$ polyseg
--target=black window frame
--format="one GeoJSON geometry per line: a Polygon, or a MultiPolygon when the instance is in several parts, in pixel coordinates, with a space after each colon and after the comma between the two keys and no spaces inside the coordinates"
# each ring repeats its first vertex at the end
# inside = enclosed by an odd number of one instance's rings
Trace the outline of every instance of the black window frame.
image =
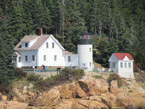
{"type": "Polygon", "coordinates": [[[129,68],[131,68],[131,62],[129,62],[128,65],[129,68]]]}
{"type": "Polygon", "coordinates": [[[90,61],[90,66],[92,66],[92,63],[90,61]]]}
{"type": "Polygon", "coordinates": [[[127,67],[127,62],[123,63],[126,65],[124,65],[126,69],[127,67]]]}
{"type": "Polygon", "coordinates": [[[90,53],[91,52],[91,48],[89,48],[90,53]]]}
{"type": "Polygon", "coordinates": [[[115,62],[113,62],[113,68],[115,68],[116,64],[115,66],[115,62]]]}
{"type": "Polygon", "coordinates": [[[46,55],[44,55],[44,61],[46,61],[46,55]]]}
{"type": "Polygon", "coordinates": [[[49,48],[49,44],[50,43],[46,42],[46,48],[49,48]]]}
{"type": "Polygon", "coordinates": [[[35,55],[32,55],[32,61],[35,61],[35,55]]]}
{"type": "Polygon", "coordinates": [[[28,56],[26,54],[25,56],[25,60],[27,63],[28,59],[28,56]]]}
{"type": "Polygon", "coordinates": [[[21,56],[20,56],[18,61],[21,62],[21,56]]]}
{"type": "Polygon", "coordinates": [[[54,42],[52,42],[52,48],[56,47],[54,46],[54,42]]]}
{"type": "Polygon", "coordinates": [[[57,55],[54,55],[54,61],[57,61],[57,55]]]}
{"type": "Polygon", "coordinates": [[[121,61],[120,65],[120,68],[123,68],[123,63],[121,61]]]}
{"type": "Polygon", "coordinates": [[[28,43],[26,41],[25,45],[26,49],[28,47],[28,43]]]}
{"type": "Polygon", "coordinates": [[[17,62],[15,61],[17,61],[17,56],[13,56],[13,61],[17,62]]]}
{"type": "Polygon", "coordinates": [[[71,56],[68,56],[68,62],[71,62],[71,56]]]}

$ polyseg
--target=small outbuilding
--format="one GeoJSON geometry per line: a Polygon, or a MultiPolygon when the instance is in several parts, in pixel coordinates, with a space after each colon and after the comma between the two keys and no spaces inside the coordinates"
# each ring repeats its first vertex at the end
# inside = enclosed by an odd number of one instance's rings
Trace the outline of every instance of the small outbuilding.
{"type": "Polygon", "coordinates": [[[134,59],[133,58],[130,54],[131,53],[113,53],[109,59],[109,62],[110,66],[109,66],[111,71],[116,72],[120,77],[129,78],[134,78],[133,67],[133,63],[134,59]]]}

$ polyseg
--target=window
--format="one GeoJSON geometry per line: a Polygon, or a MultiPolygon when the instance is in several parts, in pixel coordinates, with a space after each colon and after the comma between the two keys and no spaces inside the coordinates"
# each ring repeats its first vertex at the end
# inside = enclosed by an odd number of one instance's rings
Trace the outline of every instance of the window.
{"type": "Polygon", "coordinates": [[[57,59],[57,55],[54,55],[54,61],[58,60],[57,59]]]}
{"type": "Polygon", "coordinates": [[[91,52],[91,48],[89,48],[90,53],[91,52]]]}
{"type": "Polygon", "coordinates": [[[19,62],[21,62],[21,57],[19,57],[19,62]]]}
{"type": "Polygon", "coordinates": [[[28,43],[25,43],[25,47],[28,47],[28,43]]]}
{"type": "Polygon", "coordinates": [[[28,61],[28,56],[25,56],[25,61],[28,61]]]}
{"type": "Polygon", "coordinates": [[[113,68],[115,68],[115,63],[113,63],[113,68]]]}
{"type": "Polygon", "coordinates": [[[32,55],[32,61],[35,61],[35,55],[32,55]]]}
{"type": "Polygon", "coordinates": [[[52,43],[52,48],[54,48],[54,43],[52,43]]]}
{"type": "Polygon", "coordinates": [[[90,61],[90,65],[91,67],[91,63],[90,61]]]}
{"type": "Polygon", "coordinates": [[[22,48],[22,45],[21,45],[17,48],[22,48]]]}
{"type": "Polygon", "coordinates": [[[127,67],[127,63],[125,63],[125,69],[127,67]]]}
{"type": "Polygon", "coordinates": [[[131,68],[131,63],[128,63],[129,68],[131,68]]]}
{"type": "Polygon", "coordinates": [[[44,55],[44,61],[46,61],[46,55],[44,55]]]}
{"type": "Polygon", "coordinates": [[[68,56],[68,62],[71,62],[71,56],[68,56]]]}
{"type": "Polygon", "coordinates": [[[123,63],[120,63],[120,67],[123,68],[123,63]]]}
{"type": "Polygon", "coordinates": [[[16,62],[17,61],[17,57],[15,56],[13,56],[13,60],[16,62]]]}
{"type": "Polygon", "coordinates": [[[48,45],[48,41],[46,44],[46,48],[50,47],[48,45]]]}

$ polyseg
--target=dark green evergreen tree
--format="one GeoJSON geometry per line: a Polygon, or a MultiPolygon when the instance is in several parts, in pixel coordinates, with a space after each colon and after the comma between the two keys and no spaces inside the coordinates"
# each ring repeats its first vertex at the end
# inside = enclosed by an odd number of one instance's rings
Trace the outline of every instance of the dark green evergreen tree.
{"type": "Polygon", "coordinates": [[[6,19],[4,16],[0,23],[0,84],[5,83],[9,83],[12,78],[12,73],[13,75],[12,68],[12,57],[14,41],[12,40],[14,40],[12,36],[9,34],[8,27],[8,22],[7,24],[6,19]]]}

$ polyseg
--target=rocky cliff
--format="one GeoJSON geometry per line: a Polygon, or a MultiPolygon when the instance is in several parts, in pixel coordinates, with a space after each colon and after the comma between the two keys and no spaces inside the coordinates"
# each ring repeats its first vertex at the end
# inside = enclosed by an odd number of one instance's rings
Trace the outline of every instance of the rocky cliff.
{"type": "Polygon", "coordinates": [[[2,95],[1,94],[2,101],[0,101],[0,107],[15,108],[24,108],[29,109],[36,108],[43,108],[64,109],[79,108],[86,109],[99,108],[103,108],[107,109],[112,108],[130,107],[139,108],[145,108],[145,90],[137,84],[135,80],[129,80],[123,79],[126,83],[124,86],[118,87],[118,83],[114,80],[109,84],[106,79],[100,78],[102,79],[96,79],[93,77],[88,76],[84,76],[83,78],[78,81],[75,81],[71,83],[58,86],[52,88],[48,91],[46,91],[42,93],[35,93],[27,91],[26,90],[21,93],[16,89],[14,90],[19,96],[13,98],[13,101],[6,101],[6,98],[2,95]]]}

